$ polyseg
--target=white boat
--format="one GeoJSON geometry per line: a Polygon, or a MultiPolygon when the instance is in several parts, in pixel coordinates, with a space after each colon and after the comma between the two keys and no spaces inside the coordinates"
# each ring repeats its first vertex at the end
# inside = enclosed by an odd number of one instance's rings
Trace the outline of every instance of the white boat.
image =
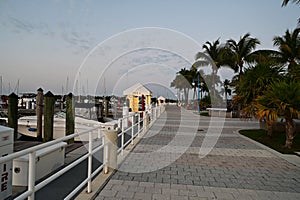
{"type": "MultiPolygon", "coordinates": [[[[37,137],[37,133],[36,129],[37,125],[37,116],[26,116],[18,119],[18,132],[23,135],[31,137],[37,137]]],[[[54,115],[53,140],[65,136],[65,126],[66,114],[62,112],[60,112],[54,115]]],[[[75,133],[77,133],[90,129],[94,127],[101,126],[104,128],[104,123],[103,123],[93,120],[86,119],[79,117],[75,116],[75,133]]],[[[75,141],[88,141],[88,136],[87,134],[83,135],[85,136],[75,137],[75,141]]],[[[98,134],[93,134],[94,136],[92,137],[96,138],[98,134]]],[[[43,130],[44,128],[44,124],[43,125],[43,130]]],[[[44,123],[44,119],[43,122],[44,123]]]]}

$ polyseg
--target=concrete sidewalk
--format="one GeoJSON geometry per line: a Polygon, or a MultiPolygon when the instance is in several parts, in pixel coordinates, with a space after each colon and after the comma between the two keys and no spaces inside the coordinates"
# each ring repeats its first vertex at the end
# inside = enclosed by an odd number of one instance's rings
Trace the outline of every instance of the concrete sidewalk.
{"type": "Polygon", "coordinates": [[[288,162],[274,153],[242,137],[237,133],[237,129],[258,128],[258,123],[254,121],[241,121],[237,119],[228,119],[200,117],[186,110],[172,106],[167,108],[165,113],[155,123],[132,151],[96,198],[98,200],[105,199],[155,199],[159,200],[166,199],[262,199],[300,199],[300,168],[288,162]],[[215,147],[211,150],[211,145],[215,147]]]}

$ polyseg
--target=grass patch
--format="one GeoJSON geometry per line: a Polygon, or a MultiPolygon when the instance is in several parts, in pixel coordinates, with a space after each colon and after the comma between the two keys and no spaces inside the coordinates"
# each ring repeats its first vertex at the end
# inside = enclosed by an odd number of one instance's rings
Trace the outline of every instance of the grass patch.
{"type": "Polygon", "coordinates": [[[209,114],[209,113],[205,111],[201,111],[200,114],[202,116],[207,116],[208,118],[209,114]]]}
{"type": "Polygon", "coordinates": [[[252,129],[250,130],[241,130],[239,133],[258,142],[263,144],[281,153],[286,154],[295,154],[295,152],[300,152],[300,139],[299,135],[296,135],[293,142],[293,147],[292,149],[288,149],[284,147],[285,141],[285,133],[283,132],[275,132],[273,133],[273,137],[271,138],[267,135],[267,131],[266,130],[258,129],[252,129]]]}

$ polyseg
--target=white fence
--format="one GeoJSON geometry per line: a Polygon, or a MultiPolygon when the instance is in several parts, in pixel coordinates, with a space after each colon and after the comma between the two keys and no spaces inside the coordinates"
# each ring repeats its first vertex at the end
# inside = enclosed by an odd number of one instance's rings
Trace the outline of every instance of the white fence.
{"type": "MultiPolygon", "coordinates": [[[[8,155],[0,158],[0,164],[11,161],[14,159],[21,157],[25,155],[29,155],[28,180],[28,190],[14,198],[16,199],[35,199],[35,192],[36,192],[71,169],[75,167],[83,161],[88,159],[87,172],[87,177],[71,192],[63,199],[71,199],[87,185],[87,191],[88,193],[92,192],[92,179],[97,176],[107,163],[104,158],[102,164],[92,172],[92,156],[101,150],[106,153],[107,144],[103,132],[103,127],[92,127],[91,129],[70,135],[45,143],[14,153],[8,155]],[[37,151],[41,150],[64,141],[77,137],[83,137],[84,135],[88,135],[88,143],[87,148],[89,151],[76,160],[40,182],[36,185],[36,169],[37,151]]],[[[121,138],[121,144],[118,149],[118,153],[123,152],[124,149],[128,144],[133,143],[134,138],[138,136],[140,133],[145,132],[160,115],[165,110],[165,106],[157,106],[146,112],[133,113],[119,120],[118,126],[121,131],[118,135],[118,138],[121,138]],[[132,134],[126,142],[125,134],[129,135],[132,134]],[[124,122],[127,121],[127,127],[124,122]]]]}

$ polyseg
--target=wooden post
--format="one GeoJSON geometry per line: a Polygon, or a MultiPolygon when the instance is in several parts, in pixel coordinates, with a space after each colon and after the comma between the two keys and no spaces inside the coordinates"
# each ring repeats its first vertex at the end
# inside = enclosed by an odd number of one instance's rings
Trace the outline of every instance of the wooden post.
{"type": "Polygon", "coordinates": [[[55,99],[53,94],[49,91],[44,95],[44,136],[43,141],[46,142],[52,140],[53,140],[53,134],[54,116],[54,107],[55,99]]]}
{"type": "MultiPolygon", "coordinates": [[[[74,133],[75,129],[75,104],[74,97],[72,93],[69,93],[66,97],[66,122],[65,126],[66,128],[65,133],[66,131],[66,136],[74,133]]],[[[68,143],[74,143],[74,138],[73,138],[69,140],[68,139],[68,143]]]]}
{"type": "Polygon", "coordinates": [[[40,87],[37,91],[36,103],[36,107],[37,123],[37,139],[38,141],[42,141],[42,130],[43,130],[42,126],[43,122],[42,124],[43,118],[42,120],[43,110],[43,89],[41,88],[40,87]]]}
{"type": "Polygon", "coordinates": [[[14,140],[17,140],[18,134],[18,97],[15,93],[11,93],[8,97],[8,125],[9,127],[14,129],[14,140]]]}
{"type": "Polygon", "coordinates": [[[104,99],[105,113],[105,117],[108,117],[109,106],[108,103],[109,105],[108,97],[105,97],[104,99]]]}

